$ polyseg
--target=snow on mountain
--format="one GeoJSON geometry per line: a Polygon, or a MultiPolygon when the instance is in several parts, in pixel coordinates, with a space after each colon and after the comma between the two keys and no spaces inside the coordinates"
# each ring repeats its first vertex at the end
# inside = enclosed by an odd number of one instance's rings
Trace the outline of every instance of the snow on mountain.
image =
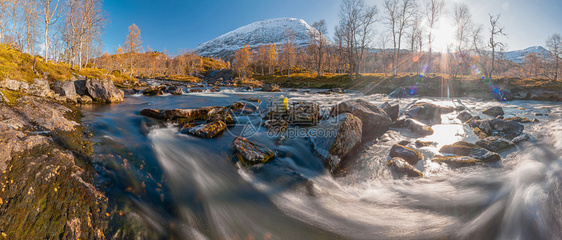
{"type": "Polygon", "coordinates": [[[535,47],[530,47],[523,50],[521,50],[506,52],[503,55],[504,59],[512,61],[516,63],[523,63],[524,61],[525,56],[531,53],[536,53],[539,57],[548,58],[549,52],[549,51],[544,48],[540,46],[533,46],[535,47]]]}
{"type": "Polygon", "coordinates": [[[196,50],[200,56],[209,57],[217,57],[225,59],[231,58],[236,50],[240,49],[247,45],[253,48],[263,45],[268,45],[274,43],[278,45],[284,44],[286,30],[289,29],[294,32],[294,42],[295,46],[306,46],[312,33],[317,30],[308,25],[304,20],[293,18],[279,18],[275,19],[270,19],[249,24],[227,33],[214,39],[199,45],[196,50]]]}

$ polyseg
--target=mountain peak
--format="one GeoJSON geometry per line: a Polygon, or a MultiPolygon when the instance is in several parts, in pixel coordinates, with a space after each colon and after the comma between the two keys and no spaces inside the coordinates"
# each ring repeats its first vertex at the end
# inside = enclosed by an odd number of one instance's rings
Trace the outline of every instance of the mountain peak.
{"type": "Polygon", "coordinates": [[[200,44],[196,49],[199,55],[207,57],[213,56],[227,59],[231,57],[235,51],[241,48],[246,44],[253,48],[262,45],[268,45],[274,43],[278,45],[285,43],[285,33],[288,28],[294,32],[294,44],[297,46],[303,46],[308,44],[311,33],[316,30],[306,23],[304,20],[295,18],[275,18],[252,23],[229,32],[207,42],[200,44]]]}

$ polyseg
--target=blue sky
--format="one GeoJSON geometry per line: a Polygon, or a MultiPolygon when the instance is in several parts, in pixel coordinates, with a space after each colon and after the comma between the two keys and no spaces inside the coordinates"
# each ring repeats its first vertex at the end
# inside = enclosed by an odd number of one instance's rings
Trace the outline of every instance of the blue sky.
{"type": "MultiPolygon", "coordinates": [[[[237,28],[253,22],[270,18],[287,17],[301,18],[310,24],[323,18],[327,21],[330,37],[337,22],[340,0],[225,0],[156,0],[104,0],[104,7],[110,19],[102,38],[106,52],[114,52],[117,47],[125,41],[128,26],[134,23],[140,26],[144,49],[149,45],[151,49],[161,51],[165,48],[171,53],[175,53],[180,49],[193,49],[199,44],[212,39],[237,28]]],[[[484,24],[488,19],[488,13],[497,14],[502,13],[500,21],[505,27],[508,37],[504,39],[510,50],[522,49],[530,46],[543,45],[548,35],[557,32],[562,32],[562,1],[558,0],[446,0],[448,10],[453,8],[454,3],[463,2],[468,4],[473,15],[473,21],[484,24]]],[[[437,48],[444,48],[452,40],[454,28],[450,23],[450,18],[443,18],[438,30],[437,48]]],[[[379,17],[382,17],[384,12],[382,8],[383,0],[365,0],[369,3],[379,6],[379,17]]],[[[378,24],[376,32],[381,33],[385,31],[383,24],[378,24]]]]}

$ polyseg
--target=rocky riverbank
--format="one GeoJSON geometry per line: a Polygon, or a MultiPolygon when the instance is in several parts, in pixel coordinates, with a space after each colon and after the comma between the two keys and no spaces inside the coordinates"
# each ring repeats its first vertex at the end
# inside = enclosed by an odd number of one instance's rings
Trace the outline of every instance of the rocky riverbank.
{"type": "Polygon", "coordinates": [[[52,82],[42,79],[36,79],[31,83],[7,79],[0,81],[0,175],[0,235],[6,239],[108,239],[108,226],[114,215],[110,208],[111,202],[105,192],[98,185],[98,175],[92,164],[93,145],[89,141],[81,121],[82,114],[76,104],[107,103],[118,103],[123,101],[123,92],[117,89],[111,80],[88,79],[74,81],[52,82]]]}

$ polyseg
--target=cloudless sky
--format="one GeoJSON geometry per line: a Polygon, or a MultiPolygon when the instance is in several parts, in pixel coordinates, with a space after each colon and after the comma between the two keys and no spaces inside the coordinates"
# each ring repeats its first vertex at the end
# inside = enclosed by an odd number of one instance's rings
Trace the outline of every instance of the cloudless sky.
{"type": "MultiPolygon", "coordinates": [[[[200,44],[242,26],[255,22],[271,18],[290,17],[303,19],[312,26],[313,22],[326,19],[330,38],[338,21],[338,15],[340,0],[153,0],[104,0],[104,8],[110,18],[102,38],[106,52],[113,52],[125,41],[128,26],[134,23],[140,28],[144,49],[149,45],[151,49],[159,51],[166,49],[171,53],[176,53],[180,49],[194,49],[200,44]]],[[[509,37],[503,39],[508,45],[508,50],[516,50],[538,45],[545,45],[546,38],[553,33],[558,32],[562,33],[562,0],[446,0],[448,15],[452,15],[452,9],[455,3],[463,2],[467,3],[472,13],[474,22],[486,24],[488,20],[488,13],[501,15],[500,21],[509,37]]],[[[451,42],[454,35],[454,26],[450,17],[444,17],[437,30],[436,49],[444,50],[445,46],[451,42]]],[[[379,19],[384,17],[383,0],[366,0],[367,3],[377,5],[379,12],[379,19]]],[[[381,19],[381,23],[377,24],[377,35],[386,31],[381,19]]]]}

